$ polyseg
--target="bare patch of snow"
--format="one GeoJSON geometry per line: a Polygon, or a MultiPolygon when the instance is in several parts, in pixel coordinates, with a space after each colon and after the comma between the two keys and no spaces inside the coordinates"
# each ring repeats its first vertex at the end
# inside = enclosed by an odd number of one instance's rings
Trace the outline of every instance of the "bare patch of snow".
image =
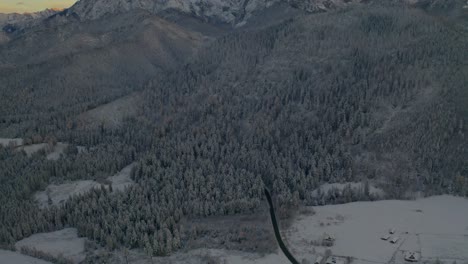
{"type": "Polygon", "coordinates": [[[17,252],[5,250],[0,250],[0,263],[9,264],[50,264],[52,263],[46,261],[35,258],[21,254],[17,252]]]}
{"type": "Polygon", "coordinates": [[[109,177],[107,180],[109,180],[112,184],[113,191],[114,190],[122,191],[126,188],[134,184],[134,181],[130,178],[131,171],[136,164],[137,163],[132,163],[124,168],[119,172],[113,176],[109,177]]]}
{"type": "Polygon", "coordinates": [[[21,151],[21,150],[25,151],[28,156],[30,156],[37,152],[41,150],[46,150],[47,154],[46,158],[49,160],[57,160],[61,157],[59,156],[64,153],[64,151],[68,145],[68,144],[58,142],[60,143],[58,143],[54,145],[50,145],[46,143],[42,143],[29,145],[23,145],[17,148],[17,150],[21,151]]]}
{"type": "MultiPolygon", "coordinates": [[[[88,192],[95,188],[99,188],[103,187],[108,188],[108,185],[104,185],[96,181],[90,180],[82,180],[58,185],[52,184],[47,187],[45,191],[37,192],[34,196],[35,200],[38,202],[40,207],[44,208],[50,205],[60,205],[65,202],[71,197],[75,195],[83,194],[88,192]]],[[[122,191],[126,188],[134,184],[134,181],[130,177],[131,169],[135,166],[135,162],[123,168],[120,172],[112,176],[107,178],[108,182],[112,183],[113,190],[118,191],[122,191]]]]}
{"type": "Polygon", "coordinates": [[[82,153],[87,152],[87,148],[83,146],[77,146],[78,153],[82,153]]]}
{"type": "MultiPolygon", "coordinates": [[[[440,259],[463,260],[468,260],[468,234],[464,236],[460,235],[432,234],[421,234],[420,237],[422,246],[421,251],[425,258],[430,258],[434,259],[438,258],[440,259]]],[[[468,222],[468,218],[464,219],[468,222]]]]}
{"type": "Polygon", "coordinates": [[[21,150],[26,152],[27,155],[30,156],[39,151],[46,148],[49,145],[46,143],[41,143],[37,144],[25,145],[17,148],[17,150],[21,151],[21,150]]]}
{"type": "Polygon", "coordinates": [[[19,146],[23,145],[23,139],[19,138],[0,138],[0,145],[7,147],[11,144],[13,144],[13,146],[19,146]]]}
{"type": "MultiPolygon", "coordinates": [[[[341,256],[350,256],[362,261],[387,263],[400,251],[408,250],[421,252],[422,259],[431,259],[437,257],[445,257],[447,250],[454,259],[468,260],[468,256],[461,249],[468,249],[468,199],[450,196],[438,196],[412,201],[401,201],[395,200],[372,202],[360,202],[338,205],[315,207],[316,215],[312,216],[301,216],[287,232],[287,239],[292,247],[300,255],[312,257],[309,250],[312,246],[309,241],[318,240],[323,233],[332,234],[336,239],[335,244],[330,248],[334,254],[341,256]],[[393,227],[396,231],[392,237],[399,237],[399,241],[395,244],[379,239],[393,227]],[[445,236],[450,236],[452,240],[441,239],[445,236]],[[344,221],[335,221],[339,218],[344,221]]],[[[316,247],[317,252],[324,251],[324,247],[316,247]]]]}
{"type": "Polygon", "coordinates": [[[50,205],[59,205],[63,203],[67,200],[74,195],[78,195],[86,193],[94,188],[98,188],[101,186],[98,182],[89,180],[84,180],[82,181],[78,181],[57,185],[53,184],[48,186],[45,191],[37,192],[34,197],[39,204],[42,208],[46,207],[50,205]],[[50,196],[51,204],[49,204],[49,198],[50,196]]]}
{"type": "Polygon", "coordinates": [[[65,149],[69,146],[67,145],[69,144],[61,143],[60,142],[55,145],[50,153],[48,153],[46,158],[49,160],[53,160],[55,161],[59,159],[62,154],[64,154],[65,149]]]}
{"type": "Polygon", "coordinates": [[[76,228],[67,228],[55,232],[35,234],[16,243],[15,246],[18,251],[23,247],[34,248],[39,251],[45,252],[50,254],[56,257],[60,256],[60,255],[68,259],[70,259],[75,263],[79,263],[85,259],[85,247],[84,249],[85,238],[79,238],[77,232],[76,228]]]}
{"type": "MultiPolygon", "coordinates": [[[[59,159],[62,154],[64,154],[65,149],[70,145],[66,143],[60,142],[52,146],[46,143],[33,144],[29,145],[24,145],[24,140],[20,138],[0,138],[0,145],[7,147],[13,145],[19,151],[24,150],[28,156],[30,156],[35,153],[43,149],[46,150],[47,154],[46,158],[49,160],[53,160],[55,161],[59,159]]],[[[86,147],[78,146],[78,151],[81,152],[86,151],[86,147]]]]}

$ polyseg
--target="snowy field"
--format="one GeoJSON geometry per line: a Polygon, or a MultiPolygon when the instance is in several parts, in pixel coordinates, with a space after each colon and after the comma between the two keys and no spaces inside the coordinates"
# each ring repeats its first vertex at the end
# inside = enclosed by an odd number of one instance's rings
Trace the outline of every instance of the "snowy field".
{"type": "MultiPolygon", "coordinates": [[[[408,251],[413,251],[422,254],[419,263],[434,263],[437,258],[446,263],[451,264],[455,261],[460,264],[468,263],[468,199],[450,196],[435,196],[428,198],[410,201],[391,200],[372,202],[358,202],[340,205],[334,205],[314,207],[315,215],[301,215],[297,217],[291,227],[283,232],[290,249],[299,261],[306,263],[313,263],[317,256],[323,255],[326,249],[330,249],[333,256],[341,256],[344,261],[348,256],[353,258],[352,264],[406,263],[403,255],[408,251]],[[325,233],[335,238],[335,244],[330,247],[314,246],[311,241],[321,241],[325,233]],[[395,229],[395,233],[390,237],[399,237],[398,243],[393,244],[380,238],[384,235],[389,233],[389,229],[395,229]]],[[[206,255],[222,263],[235,264],[279,264],[288,263],[282,253],[270,254],[262,256],[234,251],[201,249],[183,253],[179,253],[169,259],[175,263],[203,263],[199,257],[206,255]]],[[[166,259],[160,259],[158,263],[165,263],[166,259]]],[[[133,263],[151,263],[143,261],[137,261],[133,263]]]]}
{"type": "MultiPolygon", "coordinates": [[[[334,255],[343,256],[350,256],[356,259],[353,263],[386,263],[395,262],[400,263],[403,259],[396,259],[397,251],[415,251],[421,253],[422,259],[434,260],[438,258],[449,260],[468,261],[468,199],[449,196],[437,196],[413,201],[399,201],[393,200],[373,202],[361,202],[339,205],[315,207],[316,215],[299,217],[287,233],[288,240],[297,253],[308,259],[312,258],[310,241],[315,240],[319,241],[325,233],[335,237],[336,241],[330,248],[334,255]],[[395,229],[395,233],[390,237],[399,237],[399,241],[393,244],[380,238],[387,233],[389,229],[395,229]]],[[[323,251],[323,247],[316,247],[317,252],[323,251]]]]}
{"type": "Polygon", "coordinates": [[[133,180],[131,178],[130,179],[131,171],[135,165],[135,162],[124,168],[119,172],[113,176],[109,177],[110,178],[106,179],[113,183],[112,184],[113,190],[123,191],[126,188],[134,184],[133,180]]]}
{"type": "Polygon", "coordinates": [[[27,256],[21,254],[17,252],[9,251],[0,249],[0,263],[5,264],[52,264],[49,262],[45,261],[27,256]]]}
{"type": "MultiPolygon", "coordinates": [[[[56,185],[53,184],[48,186],[45,191],[37,192],[34,196],[36,200],[42,208],[49,206],[48,197],[50,197],[52,201],[52,205],[59,205],[63,203],[67,200],[74,195],[79,195],[88,192],[94,188],[100,188],[101,184],[95,181],[87,180],[77,181],[56,185]]],[[[126,167],[116,174],[106,179],[112,183],[113,190],[122,191],[126,188],[134,184],[130,177],[131,170],[135,164],[133,163],[126,167]]]]}
{"type": "Polygon", "coordinates": [[[47,150],[49,144],[45,143],[35,144],[30,145],[26,145],[19,147],[18,146],[18,150],[24,150],[28,156],[30,156],[37,152],[41,150],[46,150],[47,156],[45,157],[49,160],[58,160],[68,145],[68,144],[59,142],[54,146],[51,149],[47,150]]]}
{"type": "Polygon", "coordinates": [[[55,232],[45,233],[41,233],[33,235],[20,241],[15,244],[16,250],[19,251],[22,247],[35,248],[36,250],[51,254],[56,257],[61,255],[62,256],[73,261],[75,263],[79,263],[84,260],[86,256],[84,246],[85,238],[79,238],[77,234],[77,230],[73,228],[67,228],[55,232]]]}
{"type": "Polygon", "coordinates": [[[10,143],[16,145],[14,146],[19,146],[23,144],[23,139],[19,138],[0,138],[0,145],[4,146],[5,147],[9,146],[10,143]]]}
{"type": "Polygon", "coordinates": [[[45,191],[41,191],[36,193],[34,197],[39,204],[41,208],[49,206],[48,196],[50,196],[53,205],[59,205],[63,203],[71,197],[75,195],[83,194],[95,188],[100,187],[100,184],[94,181],[88,180],[78,181],[57,185],[52,184],[47,187],[45,191]]]}
{"type": "MultiPolygon", "coordinates": [[[[20,138],[0,138],[0,145],[7,147],[11,144],[13,144],[16,148],[17,146],[17,150],[24,150],[28,156],[30,156],[35,153],[43,149],[47,149],[48,145],[47,143],[34,144],[28,145],[22,145],[24,144],[24,140],[20,138]]],[[[69,144],[59,142],[48,151],[46,158],[49,160],[57,160],[61,157],[59,156],[64,153],[64,151],[68,145],[69,144]]]]}
{"type": "Polygon", "coordinates": [[[59,142],[59,143],[56,144],[51,152],[47,154],[46,158],[49,160],[53,160],[55,161],[59,159],[62,154],[64,154],[65,149],[68,147],[68,144],[59,142]]]}

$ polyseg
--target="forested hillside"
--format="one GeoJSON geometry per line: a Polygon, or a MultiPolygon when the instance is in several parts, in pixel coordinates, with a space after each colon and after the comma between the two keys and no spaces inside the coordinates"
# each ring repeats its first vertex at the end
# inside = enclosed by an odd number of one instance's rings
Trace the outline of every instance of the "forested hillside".
{"type": "MultiPolygon", "coordinates": [[[[353,191],[349,188],[341,193],[331,191],[315,197],[311,192],[324,183],[369,182],[385,190],[386,198],[409,198],[414,193],[468,195],[468,139],[467,135],[468,109],[468,33],[463,25],[439,15],[393,3],[373,3],[368,5],[355,5],[321,14],[302,14],[266,27],[231,31],[202,46],[179,66],[169,67],[146,84],[117,91],[124,93],[139,91],[138,115],[128,118],[118,127],[83,128],[79,126],[78,112],[86,110],[85,105],[102,100],[98,87],[88,90],[86,95],[76,87],[75,105],[84,104],[75,112],[64,111],[61,120],[50,117],[24,123],[19,105],[15,104],[18,93],[4,82],[0,85],[1,93],[13,92],[16,96],[2,97],[0,127],[6,137],[21,137],[20,133],[39,142],[49,138],[73,144],[59,161],[47,161],[43,152],[29,157],[11,147],[0,147],[0,244],[5,247],[33,233],[56,230],[67,226],[78,227],[79,233],[109,248],[144,248],[149,255],[165,255],[185,246],[191,236],[183,233],[182,219],[241,214],[258,214],[264,211],[263,187],[270,188],[282,217],[288,217],[300,204],[313,205],[375,199],[368,189],[353,191]],[[49,184],[81,179],[102,179],[137,160],[131,175],[136,184],[121,193],[103,187],[72,199],[59,207],[39,208],[31,196],[49,184]],[[77,151],[76,146],[84,146],[88,151],[77,151]]],[[[45,104],[50,91],[41,86],[34,87],[45,104]]],[[[264,239],[260,229],[252,228],[251,233],[264,239]]],[[[36,110],[35,100],[23,103],[36,110]]],[[[17,83],[16,79],[1,78],[11,84],[17,83]]],[[[239,239],[233,235],[224,239],[239,239]]],[[[104,89],[102,93],[114,94],[104,89]]]]}
{"type": "Polygon", "coordinates": [[[0,46],[0,74],[2,78],[0,89],[2,93],[0,108],[0,129],[5,134],[17,134],[22,137],[33,135],[36,128],[40,127],[42,133],[59,133],[70,127],[69,121],[75,116],[83,112],[112,101],[135,91],[142,90],[144,86],[151,78],[169,69],[176,67],[186,60],[208,37],[199,32],[182,28],[176,24],[142,11],[135,11],[120,16],[82,23],[71,23],[61,26],[49,25],[45,23],[44,27],[33,28],[23,34],[12,34],[10,41],[0,46]]]}

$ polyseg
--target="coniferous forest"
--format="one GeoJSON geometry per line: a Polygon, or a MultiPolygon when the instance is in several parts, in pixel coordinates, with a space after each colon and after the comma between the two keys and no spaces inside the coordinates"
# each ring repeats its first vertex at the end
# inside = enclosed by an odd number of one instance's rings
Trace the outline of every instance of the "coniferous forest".
{"type": "MultiPolygon", "coordinates": [[[[42,69],[39,64],[0,69],[0,136],[7,138],[24,138],[27,144],[65,142],[69,145],[59,160],[47,160],[45,150],[29,156],[14,146],[0,146],[0,246],[11,249],[15,242],[36,233],[53,231],[68,227],[77,227],[79,234],[110,250],[122,248],[141,248],[150,255],[167,255],[185,246],[194,234],[187,233],[184,224],[189,219],[219,216],[258,215],[267,211],[263,190],[268,187],[283,219],[290,217],[303,205],[317,205],[386,198],[411,199],[411,193],[468,195],[468,33],[464,24],[424,10],[395,3],[357,5],[321,13],[303,13],[265,26],[231,30],[218,34],[182,62],[157,67],[154,74],[102,76],[87,80],[86,92],[81,92],[76,80],[61,76],[48,82],[34,80],[41,70],[59,62],[44,62],[42,69]],[[72,198],[61,205],[40,208],[34,198],[36,192],[45,190],[48,185],[80,180],[102,180],[134,162],[131,177],[135,184],[120,192],[102,187],[72,198]],[[83,125],[80,114],[123,96],[138,96],[138,102],[118,125],[83,125]],[[325,183],[344,183],[365,182],[365,188],[358,191],[348,188],[313,195],[312,191],[325,183]],[[385,197],[378,197],[369,192],[369,184],[385,190],[385,197]]],[[[10,47],[0,46],[0,59],[10,55],[10,47]]],[[[67,55],[69,60],[80,59],[80,53],[67,55]]],[[[258,229],[259,239],[272,236],[258,229]]]]}

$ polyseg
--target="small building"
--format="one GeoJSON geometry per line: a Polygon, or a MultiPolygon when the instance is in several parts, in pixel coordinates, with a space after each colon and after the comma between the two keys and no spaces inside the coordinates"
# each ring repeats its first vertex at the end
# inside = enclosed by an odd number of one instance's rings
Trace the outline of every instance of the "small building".
{"type": "Polygon", "coordinates": [[[392,239],[391,237],[390,243],[395,244],[399,241],[399,237],[393,237],[392,239]]]}
{"type": "Polygon", "coordinates": [[[418,262],[420,259],[420,254],[417,252],[407,251],[409,252],[406,252],[404,257],[405,261],[412,262],[418,262]]]}
{"type": "Polygon", "coordinates": [[[319,256],[315,259],[314,264],[321,264],[322,263],[323,257],[321,256],[319,256]]]}
{"type": "Polygon", "coordinates": [[[395,233],[395,229],[394,228],[390,228],[392,229],[389,229],[389,234],[394,234],[395,233]]]}
{"type": "Polygon", "coordinates": [[[330,258],[329,256],[326,262],[326,264],[345,264],[345,260],[334,256],[330,256],[330,258]]]}
{"type": "Polygon", "coordinates": [[[331,256],[327,259],[326,264],[336,264],[337,262],[336,258],[332,256],[331,256]]]}
{"type": "Polygon", "coordinates": [[[330,247],[334,245],[335,238],[328,234],[324,234],[322,241],[322,245],[328,247],[330,247]]]}
{"type": "Polygon", "coordinates": [[[387,235],[383,235],[381,238],[381,240],[382,240],[386,241],[390,239],[391,236],[386,234],[387,235]]]}

